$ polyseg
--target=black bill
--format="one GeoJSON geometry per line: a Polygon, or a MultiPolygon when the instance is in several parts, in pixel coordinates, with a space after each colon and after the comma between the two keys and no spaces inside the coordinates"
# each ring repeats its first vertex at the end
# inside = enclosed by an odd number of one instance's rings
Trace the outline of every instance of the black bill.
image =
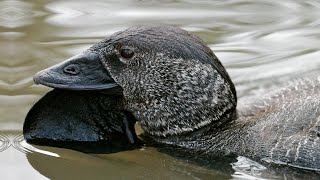
{"type": "Polygon", "coordinates": [[[75,56],[61,63],[39,72],[34,76],[34,81],[36,84],[40,84],[54,88],[74,90],[102,90],[107,91],[111,94],[118,94],[122,92],[122,89],[116,84],[102,64],[98,54],[90,51],[87,51],[83,53],[75,56]]]}

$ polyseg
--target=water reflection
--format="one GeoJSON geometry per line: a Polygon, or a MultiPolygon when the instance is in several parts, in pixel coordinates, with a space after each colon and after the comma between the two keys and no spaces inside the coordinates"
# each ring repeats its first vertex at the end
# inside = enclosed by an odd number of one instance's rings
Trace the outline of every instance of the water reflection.
{"type": "MultiPolygon", "coordinates": [[[[18,150],[9,145],[11,141],[21,133],[22,125],[26,113],[37,100],[50,89],[32,84],[32,76],[35,72],[54,64],[82,51],[106,36],[114,32],[130,26],[143,25],[174,25],[193,32],[202,38],[214,51],[226,67],[236,85],[240,99],[239,106],[249,97],[253,95],[260,95],[267,91],[275,89],[291,80],[302,77],[317,76],[320,68],[319,39],[320,35],[319,28],[320,3],[316,0],[300,1],[301,0],[265,1],[242,0],[212,1],[207,0],[195,1],[190,0],[176,1],[172,0],[158,1],[146,1],[128,0],[119,2],[114,0],[77,1],[73,0],[64,1],[36,0],[31,1],[11,0],[0,1],[0,116],[0,144],[1,158],[0,171],[9,165],[23,169],[26,178],[34,179],[47,177],[52,178],[60,178],[64,175],[72,177],[76,174],[89,178],[115,177],[120,174],[125,178],[147,174],[146,177],[155,177],[170,178],[198,178],[202,179],[217,178],[230,178],[231,174],[225,174],[171,158],[154,150],[125,152],[104,157],[83,154],[67,150],[57,149],[51,150],[58,153],[60,158],[45,155],[41,153],[28,150],[27,157],[34,170],[25,159],[26,148],[18,150]],[[34,169],[38,170],[42,175],[38,174],[34,169]],[[175,168],[179,169],[177,174],[175,168]]],[[[6,178],[17,179],[22,178],[17,176],[13,177],[6,178]]],[[[15,147],[23,147],[17,143],[15,147]]],[[[17,142],[21,142],[17,137],[17,142]]]]}
{"type": "Polygon", "coordinates": [[[8,0],[0,2],[0,25],[7,28],[16,28],[24,26],[33,24],[33,18],[38,16],[42,16],[46,14],[44,12],[33,9],[32,4],[27,2],[17,1],[8,0]]]}
{"type": "Polygon", "coordinates": [[[143,150],[137,150],[128,152],[124,152],[107,155],[92,155],[64,149],[44,147],[39,147],[48,151],[52,151],[59,155],[60,157],[49,156],[41,153],[28,153],[27,158],[32,167],[45,176],[51,179],[90,179],[94,177],[94,179],[173,179],[202,179],[206,178],[215,179],[229,179],[231,175],[193,165],[187,162],[182,161],[160,153],[153,149],[143,150]]]}
{"type": "Polygon", "coordinates": [[[4,134],[0,134],[0,152],[4,151],[10,147],[10,141],[8,137],[6,137],[8,136],[4,134]]]}

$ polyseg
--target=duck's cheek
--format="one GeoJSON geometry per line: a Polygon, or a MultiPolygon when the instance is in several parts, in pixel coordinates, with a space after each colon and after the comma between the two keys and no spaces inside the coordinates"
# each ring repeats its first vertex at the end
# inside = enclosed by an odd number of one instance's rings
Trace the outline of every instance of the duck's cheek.
{"type": "Polygon", "coordinates": [[[108,73],[108,74],[114,81],[120,85],[121,85],[122,76],[126,73],[123,72],[126,72],[127,65],[120,60],[115,53],[108,53],[106,54],[101,54],[100,56],[101,62],[104,67],[104,68],[108,73]]]}
{"type": "Polygon", "coordinates": [[[138,84],[136,82],[136,77],[135,72],[134,72],[127,66],[123,64],[119,65],[119,63],[106,63],[104,64],[106,69],[110,75],[110,76],[114,81],[114,82],[122,88],[123,92],[123,94],[125,94],[136,88],[136,87],[138,84]]]}

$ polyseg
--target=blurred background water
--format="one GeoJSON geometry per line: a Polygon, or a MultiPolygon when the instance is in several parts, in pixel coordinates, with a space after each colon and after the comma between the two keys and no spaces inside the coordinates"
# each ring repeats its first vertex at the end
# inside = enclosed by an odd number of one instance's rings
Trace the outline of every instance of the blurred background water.
{"type": "Polygon", "coordinates": [[[112,179],[121,177],[123,179],[218,179],[254,179],[258,178],[275,179],[285,179],[286,175],[277,175],[265,173],[260,165],[240,157],[237,163],[233,165],[232,171],[223,171],[198,165],[160,153],[154,148],[148,148],[108,155],[91,155],[63,149],[44,147],[34,147],[25,143],[21,135],[23,122],[26,114],[33,104],[51,89],[41,86],[35,86],[32,81],[33,74],[40,70],[64,60],[71,56],[81,52],[112,33],[125,28],[140,25],[170,25],[177,26],[194,33],[204,40],[216,54],[227,69],[236,86],[239,98],[260,94],[269,90],[274,89],[291,80],[317,74],[320,67],[320,19],[320,2],[316,0],[224,0],[164,0],[160,1],[150,0],[125,0],[120,2],[115,0],[95,0],[91,1],[69,0],[31,0],[27,1],[17,0],[1,0],[0,5],[0,139],[0,179],[112,179]]]}

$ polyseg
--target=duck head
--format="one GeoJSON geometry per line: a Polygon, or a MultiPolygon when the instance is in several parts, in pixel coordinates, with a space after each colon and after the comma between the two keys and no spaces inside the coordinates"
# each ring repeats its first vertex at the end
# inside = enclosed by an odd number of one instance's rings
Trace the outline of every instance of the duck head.
{"type": "Polygon", "coordinates": [[[85,90],[89,89],[102,90],[110,94],[123,94],[124,109],[132,113],[146,133],[162,137],[173,135],[178,135],[190,132],[210,124],[221,124],[221,118],[231,116],[235,111],[237,101],[235,88],[226,71],[212,51],[197,37],[181,29],[173,27],[135,27],[116,33],[95,45],[85,52],[66,61],[36,74],[34,78],[35,82],[55,88],[78,90],[85,90]]]}

